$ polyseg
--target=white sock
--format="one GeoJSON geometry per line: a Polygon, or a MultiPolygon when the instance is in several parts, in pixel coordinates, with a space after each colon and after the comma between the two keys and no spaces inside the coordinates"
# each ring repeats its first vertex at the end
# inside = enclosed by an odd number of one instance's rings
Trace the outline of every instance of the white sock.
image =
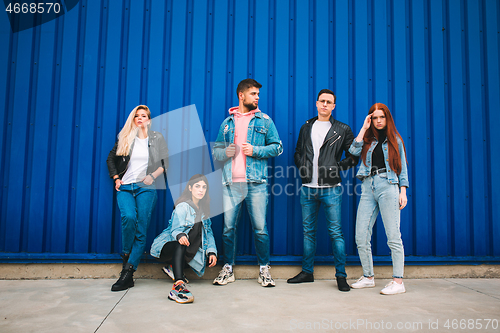
{"type": "Polygon", "coordinates": [[[233,271],[232,266],[233,265],[225,264],[225,268],[226,266],[231,273],[233,271]]]}
{"type": "Polygon", "coordinates": [[[260,268],[260,272],[262,272],[265,267],[266,269],[267,265],[262,266],[261,264],[260,268]]]}

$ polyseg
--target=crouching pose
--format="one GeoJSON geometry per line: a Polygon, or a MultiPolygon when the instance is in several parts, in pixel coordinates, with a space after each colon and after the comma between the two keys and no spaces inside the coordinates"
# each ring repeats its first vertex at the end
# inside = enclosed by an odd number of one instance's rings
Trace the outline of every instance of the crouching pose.
{"type": "Polygon", "coordinates": [[[350,147],[349,152],[357,156],[361,155],[362,162],[356,177],[362,180],[362,192],[357,212],[355,237],[359,255],[363,270],[363,276],[355,283],[350,286],[355,289],[371,287],[375,286],[371,246],[370,241],[374,224],[380,210],[387,239],[387,243],[391,251],[393,267],[393,280],[380,292],[387,295],[405,293],[405,288],[402,280],[404,271],[404,251],[400,229],[400,212],[407,204],[406,188],[409,186],[404,143],[396,128],[391,114],[387,106],[381,103],[376,103],[371,108],[357,137],[350,147]]]}
{"type": "Polygon", "coordinates": [[[175,281],[168,298],[179,303],[190,303],[194,301],[194,297],[186,287],[187,281],[184,276],[183,271],[186,262],[198,276],[203,276],[208,257],[209,268],[215,266],[217,262],[217,251],[209,217],[210,211],[210,201],[208,181],[204,175],[197,174],[192,176],[182,194],[175,203],[173,212],[167,228],[154,240],[151,249],[151,255],[168,264],[163,270],[167,274],[175,281]]]}

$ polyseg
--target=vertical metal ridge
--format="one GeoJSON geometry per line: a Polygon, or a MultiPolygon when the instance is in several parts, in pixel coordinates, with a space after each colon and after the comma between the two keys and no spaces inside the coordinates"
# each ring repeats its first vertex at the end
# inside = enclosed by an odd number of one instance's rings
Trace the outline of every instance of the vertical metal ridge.
{"type": "MultiPolygon", "coordinates": [[[[276,115],[276,96],[275,92],[276,72],[276,25],[277,18],[276,17],[277,14],[275,8],[275,2],[269,1],[268,8],[269,6],[269,12],[268,10],[270,16],[269,21],[268,44],[269,56],[267,60],[269,70],[268,75],[266,79],[268,87],[269,94],[268,94],[270,110],[268,111],[273,120],[276,115]]],[[[274,158],[272,164],[274,165],[274,158]]],[[[257,36],[253,38],[258,38],[257,36]]]]}
{"type": "MultiPolygon", "coordinates": [[[[95,101],[92,103],[94,107],[93,121],[90,123],[92,130],[92,162],[90,169],[91,176],[90,187],[88,194],[89,209],[87,230],[88,234],[88,238],[86,243],[88,252],[94,252],[97,233],[97,219],[93,219],[97,216],[98,201],[97,203],[98,194],[97,183],[98,185],[97,171],[101,169],[101,163],[95,163],[101,159],[99,155],[100,149],[100,145],[99,144],[101,135],[98,127],[99,121],[100,111],[99,106],[101,98],[102,85],[101,74],[102,31],[103,19],[103,9],[101,3],[98,7],[98,14],[94,16],[94,11],[92,12],[90,17],[86,15],[86,22],[90,22],[90,19],[97,18],[98,24],[97,22],[98,27],[97,31],[98,35],[96,39],[97,45],[95,52],[97,56],[94,64],[95,68],[95,101]]],[[[89,24],[86,25],[88,28],[89,24]]]]}
{"type": "Polygon", "coordinates": [[[150,68],[149,59],[149,53],[151,33],[150,31],[151,27],[151,17],[149,9],[151,8],[151,0],[144,0],[143,21],[143,29],[142,48],[141,71],[141,94],[140,101],[146,105],[150,104],[148,98],[148,93],[149,82],[148,80],[150,68]]]}
{"type": "Polygon", "coordinates": [[[478,250],[480,255],[487,255],[491,246],[489,239],[484,243],[480,239],[489,229],[490,220],[488,218],[491,211],[491,207],[489,204],[489,196],[488,194],[490,185],[488,182],[489,178],[488,152],[487,135],[489,134],[488,127],[488,114],[486,105],[487,101],[486,94],[486,86],[487,64],[485,60],[485,44],[487,32],[485,28],[485,22],[486,18],[485,13],[485,5],[484,1],[481,1],[479,11],[480,21],[478,25],[480,29],[481,37],[479,44],[480,45],[479,56],[481,64],[481,88],[483,116],[481,127],[482,136],[480,137],[479,141],[482,146],[482,155],[483,173],[481,173],[483,186],[482,190],[481,197],[477,199],[478,204],[484,206],[478,208],[479,215],[474,219],[479,221],[482,225],[480,230],[478,230],[478,239],[477,243],[480,247],[478,250]]]}
{"type": "MultiPolygon", "coordinates": [[[[296,28],[296,4],[297,0],[289,0],[288,17],[288,42],[287,40],[288,52],[287,77],[286,79],[288,90],[288,94],[291,105],[287,109],[291,111],[291,115],[288,119],[288,123],[292,134],[290,141],[294,143],[290,149],[292,158],[294,155],[296,138],[298,138],[299,133],[302,123],[297,118],[297,106],[294,80],[295,74],[295,56],[296,48],[295,44],[296,28]]],[[[292,227],[293,228],[287,228],[287,236],[286,253],[296,254],[296,240],[300,234],[297,229],[292,227]]],[[[302,221],[301,212],[298,212],[298,205],[296,205],[298,198],[292,197],[288,201],[293,209],[291,216],[296,220],[302,221]]]]}
{"type": "MultiPolygon", "coordinates": [[[[449,101],[450,101],[452,94],[450,87],[452,85],[447,85],[446,83],[451,81],[451,67],[452,65],[450,60],[451,54],[451,32],[450,9],[450,0],[444,0],[445,6],[445,22],[446,36],[444,44],[445,46],[446,62],[444,68],[445,72],[445,92],[446,96],[445,101],[445,110],[447,119],[450,120],[447,124],[447,142],[453,142],[453,132],[451,119],[452,115],[452,106],[449,101]]],[[[452,221],[454,220],[454,212],[453,208],[454,204],[453,169],[453,164],[449,164],[449,196],[448,202],[450,206],[450,213],[447,225],[449,229],[449,234],[448,238],[449,242],[448,251],[449,255],[454,255],[455,243],[455,238],[453,237],[455,233],[455,225],[452,221]]],[[[447,152],[446,160],[453,161],[453,150],[451,146],[447,152]]]]}
{"type": "Polygon", "coordinates": [[[429,157],[427,161],[428,170],[430,170],[429,189],[429,214],[430,218],[429,223],[429,235],[431,240],[428,245],[428,254],[432,255],[436,255],[436,245],[434,241],[436,232],[436,212],[435,207],[436,193],[435,182],[431,182],[432,175],[436,174],[436,165],[433,163],[436,149],[435,145],[433,141],[435,126],[433,115],[434,106],[434,92],[433,71],[434,67],[433,65],[432,56],[434,49],[432,46],[433,38],[432,32],[438,28],[433,26],[431,1],[427,0],[424,2],[425,14],[425,24],[427,28],[425,37],[426,41],[426,79],[427,99],[428,107],[426,108],[427,112],[428,126],[429,130],[427,134],[429,148],[427,155],[429,157]]]}
{"type": "MultiPolygon", "coordinates": [[[[352,96],[352,102],[348,103],[348,112],[353,115],[354,124],[356,124],[356,118],[357,112],[355,112],[357,106],[356,97],[354,90],[354,83],[352,79],[354,76],[354,66],[355,62],[354,55],[354,28],[352,25],[354,18],[354,5],[351,0],[348,4],[348,17],[347,21],[348,25],[348,60],[348,85],[349,87],[347,95],[350,97],[352,96]]],[[[357,123],[359,124],[359,120],[357,123]]]]}
{"type": "MultiPolygon", "coordinates": [[[[206,116],[203,123],[204,127],[208,133],[213,133],[218,129],[211,127],[210,121],[209,121],[213,114],[211,107],[212,103],[213,81],[213,68],[214,46],[214,41],[213,37],[214,31],[214,11],[215,9],[214,4],[214,0],[208,0],[207,6],[209,13],[207,20],[207,26],[206,41],[207,49],[205,61],[205,65],[204,82],[207,92],[203,108],[205,111],[206,116]]],[[[206,136],[207,143],[212,141],[212,139],[206,136]]]]}
{"type": "MultiPolygon", "coordinates": [[[[376,9],[372,7],[373,0],[366,0],[367,14],[367,18],[366,22],[356,22],[356,26],[358,26],[362,29],[366,29],[366,52],[368,61],[367,62],[367,68],[366,72],[367,76],[367,90],[368,94],[367,103],[367,107],[366,114],[373,103],[380,102],[376,99],[376,95],[377,85],[373,82],[377,82],[378,78],[376,77],[374,68],[376,67],[375,64],[376,58],[374,54],[374,49],[381,49],[380,45],[375,45],[375,36],[376,32],[375,26],[380,19],[380,17],[375,17],[375,11],[376,9]]],[[[376,231],[379,231],[378,224],[377,227],[376,231]]]]}
{"type": "MultiPolygon", "coordinates": [[[[9,183],[9,160],[8,156],[10,155],[9,150],[11,138],[12,128],[10,117],[9,115],[12,109],[14,89],[9,88],[14,86],[13,82],[15,75],[12,74],[14,66],[14,71],[15,71],[14,60],[17,52],[15,47],[14,47],[18,34],[14,35],[10,30],[8,33],[8,53],[7,57],[8,61],[7,65],[7,69],[5,77],[5,91],[1,92],[5,96],[3,106],[3,116],[1,140],[0,169],[2,176],[0,179],[0,185],[2,189],[0,192],[0,202],[3,207],[7,207],[9,198],[8,193],[10,192],[9,183]]],[[[3,222],[0,225],[0,251],[6,251],[6,238],[7,223],[3,222]]],[[[7,209],[3,209],[0,213],[1,221],[6,221],[8,214],[7,209]]],[[[5,26],[7,23],[5,20],[4,22],[5,26]]]]}
{"type": "Polygon", "coordinates": [[[315,35],[316,31],[315,26],[315,12],[314,7],[315,1],[309,1],[308,12],[308,73],[308,85],[309,91],[307,96],[313,96],[316,90],[315,77],[315,56],[316,52],[315,41],[315,35]]]}
{"type": "MultiPolygon", "coordinates": [[[[500,31],[500,22],[498,22],[500,17],[500,5],[494,1],[484,1],[483,14],[484,18],[482,28],[485,32],[485,36],[483,45],[486,52],[483,53],[485,90],[485,117],[486,125],[485,129],[486,145],[486,151],[491,152],[490,154],[486,154],[486,179],[494,179],[496,173],[492,172],[493,161],[492,154],[493,153],[491,142],[495,131],[491,130],[494,116],[491,111],[490,99],[496,95],[498,100],[498,95],[495,91],[495,87],[490,88],[490,77],[496,77],[496,88],[499,89],[499,84],[500,75],[494,75],[498,72],[499,66],[498,58],[499,50],[499,45],[497,41],[497,52],[496,71],[491,68],[493,64],[489,63],[489,51],[490,47],[489,39],[493,41],[500,31]],[[496,18],[497,23],[496,30],[492,23],[488,24],[488,19],[492,16],[496,18]],[[490,6],[495,6],[496,3],[496,11],[491,10],[490,6]],[[494,36],[490,38],[488,36],[494,36]]],[[[498,255],[499,251],[495,251],[495,227],[499,223],[495,223],[497,216],[494,216],[494,211],[497,205],[493,205],[493,182],[487,182],[487,197],[488,219],[487,233],[488,233],[489,248],[488,255],[498,255]]]]}
{"type": "Polygon", "coordinates": [[[100,162],[105,155],[102,151],[106,152],[107,148],[103,147],[103,135],[102,131],[103,127],[104,103],[105,79],[106,69],[103,67],[106,66],[106,50],[108,30],[108,18],[109,12],[107,8],[109,4],[107,0],[100,3],[99,22],[99,26],[97,70],[96,97],[95,109],[96,113],[94,118],[95,138],[94,142],[95,158],[92,186],[92,210],[89,233],[91,236],[89,240],[89,248],[91,252],[99,252],[102,248],[98,241],[101,233],[105,233],[105,229],[100,227],[100,221],[99,217],[102,212],[101,207],[102,201],[99,200],[101,196],[103,188],[108,180],[106,167],[104,163],[100,162]]]}
{"type": "Polygon", "coordinates": [[[230,74],[234,72],[234,55],[235,51],[234,47],[235,41],[235,16],[235,0],[227,0],[229,4],[228,9],[228,20],[227,43],[227,51],[226,55],[227,57],[226,78],[225,97],[226,109],[232,106],[232,93],[235,89],[233,75],[230,74]]]}
{"type": "Polygon", "coordinates": [[[46,194],[47,202],[46,207],[47,211],[46,218],[47,223],[44,223],[44,234],[42,248],[42,252],[47,252],[49,251],[52,238],[52,224],[48,221],[53,221],[54,217],[53,209],[55,193],[54,189],[55,185],[56,152],[57,128],[56,120],[59,112],[60,84],[61,75],[60,68],[62,49],[62,33],[64,25],[64,20],[56,20],[55,23],[54,52],[52,67],[52,86],[50,106],[51,111],[50,114],[48,134],[48,161],[46,194]]]}
{"type": "MultiPolygon", "coordinates": [[[[163,73],[162,80],[162,87],[164,92],[161,99],[161,105],[162,113],[170,109],[169,105],[168,93],[168,89],[166,88],[170,86],[170,79],[169,70],[171,67],[171,49],[172,21],[171,17],[172,17],[171,11],[172,5],[172,0],[167,0],[165,7],[165,19],[166,23],[164,29],[165,40],[164,49],[164,58],[162,71],[163,73]],[[165,71],[163,72],[163,68],[165,71]]],[[[169,139],[165,138],[167,140],[169,139]]]]}
{"type": "Polygon", "coordinates": [[[393,43],[394,29],[393,8],[392,4],[393,0],[388,0],[386,10],[386,14],[388,26],[386,40],[387,38],[387,61],[386,59],[387,77],[389,81],[387,89],[388,93],[387,97],[387,101],[391,106],[394,110],[394,81],[395,81],[392,64],[394,63],[393,54],[392,49],[393,51],[393,43]]]}
{"type": "Polygon", "coordinates": [[[124,9],[130,7],[130,0],[126,0],[123,2],[122,9],[123,16],[122,23],[122,35],[121,39],[120,64],[120,71],[119,78],[120,82],[119,93],[119,102],[118,106],[119,114],[116,125],[116,133],[118,134],[124,124],[128,114],[131,110],[126,110],[126,88],[128,60],[127,55],[128,57],[129,39],[129,33],[130,11],[124,9]]]}
{"type": "MultiPolygon", "coordinates": [[[[81,121],[81,112],[82,94],[81,89],[77,88],[82,86],[83,78],[83,74],[85,42],[85,27],[86,11],[85,7],[87,4],[87,0],[82,0],[80,4],[78,20],[77,44],[76,55],[75,84],[74,111],[73,126],[75,129],[72,133],[72,147],[79,147],[81,133],[80,129],[81,121]]],[[[75,234],[75,229],[81,226],[78,222],[79,216],[76,212],[79,204],[76,200],[78,196],[78,179],[79,159],[80,157],[76,149],[72,151],[71,162],[70,184],[71,188],[70,201],[70,208],[68,213],[71,213],[71,217],[68,221],[68,225],[69,239],[67,239],[68,243],[69,251],[78,253],[78,249],[76,249],[75,238],[82,236],[75,234]]]]}
{"type": "Polygon", "coordinates": [[[463,146],[465,154],[465,158],[464,162],[466,173],[465,185],[467,185],[466,190],[466,200],[468,208],[466,218],[466,227],[467,232],[466,234],[468,246],[467,251],[467,255],[472,255],[474,247],[473,245],[474,235],[473,225],[471,221],[473,214],[472,193],[472,179],[469,171],[470,169],[470,159],[467,153],[470,152],[470,145],[471,139],[470,135],[471,131],[470,124],[470,100],[469,98],[470,90],[469,53],[469,34],[468,30],[469,26],[469,18],[468,7],[469,1],[461,0],[463,8],[462,16],[463,26],[463,64],[462,64],[465,75],[464,74],[465,83],[463,103],[464,103],[465,137],[465,142],[463,146]]]}
{"type": "Polygon", "coordinates": [[[446,250],[442,255],[451,255],[454,248],[453,240],[452,236],[454,232],[451,220],[452,218],[452,194],[452,173],[451,158],[452,150],[449,143],[452,137],[451,128],[451,115],[449,98],[451,95],[450,86],[445,83],[450,82],[450,63],[449,59],[450,55],[450,28],[449,5],[449,0],[443,0],[443,26],[445,29],[443,45],[443,82],[444,111],[446,123],[445,124],[445,128],[446,132],[444,136],[445,146],[445,151],[446,169],[448,174],[446,187],[447,193],[446,204],[447,202],[447,209],[445,214],[450,217],[446,219],[446,226],[447,234],[446,239],[447,243],[446,250]]]}
{"type": "Polygon", "coordinates": [[[334,48],[335,50],[335,26],[333,23],[335,0],[328,2],[328,6],[327,10],[328,16],[327,21],[328,19],[328,31],[327,35],[328,45],[328,59],[332,59],[328,63],[327,69],[327,73],[328,83],[325,85],[335,93],[334,80],[333,81],[334,71],[334,65],[336,61],[335,53],[334,48]]]}
{"type": "MultiPolygon", "coordinates": [[[[245,78],[235,78],[235,83],[240,81],[242,79],[247,78],[255,78],[256,47],[256,40],[255,42],[256,34],[256,23],[255,25],[256,18],[255,9],[256,3],[255,5],[255,0],[248,0],[248,14],[249,18],[248,23],[248,35],[247,39],[248,57],[246,72],[245,78]]],[[[264,79],[256,78],[261,81],[264,79]]]]}
{"type": "MultiPolygon", "coordinates": [[[[410,90],[413,91],[414,83],[414,55],[413,38],[414,32],[413,21],[414,23],[413,14],[413,0],[408,0],[408,20],[409,32],[408,54],[409,60],[408,69],[409,73],[408,77],[410,82],[410,90]]],[[[413,209],[416,205],[416,200],[415,196],[412,196],[412,207],[411,211],[412,215],[412,234],[412,253],[417,253],[417,246],[418,242],[417,235],[417,225],[415,222],[417,219],[417,209],[413,209]]],[[[410,147],[414,147],[413,141],[414,135],[414,127],[410,124],[414,124],[413,109],[413,96],[411,93],[408,97],[408,109],[409,131],[408,143],[410,147]]],[[[410,183],[416,184],[416,172],[409,173],[409,179],[410,183]]],[[[415,149],[412,148],[406,159],[415,161],[415,149]]],[[[415,193],[413,190],[411,194],[415,193]]]]}
{"type": "MultiPolygon", "coordinates": [[[[267,12],[269,16],[267,18],[268,23],[267,40],[267,46],[268,54],[266,60],[268,71],[265,78],[262,78],[262,81],[266,87],[267,93],[267,103],[268,107],[265,112],[273,119],[275,114],[275,105],[276,107],[273,81],[275,74],[275,50],[274,43],[275,33],[274,24],[276,20],[276,16],[270,0],[267,6],[268,10],[267,12]]],[[[269,214],[271,223],[268,226],[269,233],[273,240],[277,239],[278,234],[275,234],[275,225],[277,222],[274,214],[269,214]]],[[[252,38],[255,50],[256,47],[256,39],[260,37],[257,32],[257,27],[258,23],[255,19],[253,29],[254,32],[252,38]]],[[[269,198],[268,206],[273,206],[276,202],[275,197],[271,195],[269,198]]],[[[272,186],[278,182],[274,177],[269,180],[269,184],[273,190],[272,186]]],[[[255,58],[252,62],[251,74],[256,74],[255,69],[255,58]]],[[[273,169],[276,165],[274,157],[272,160],[268,161],[268,165],[272,165],[273,169]]],[[[256,3],[254,0],[253,5],[253,14],[257,11],[256,3]]],[[[275,249],[277,242],[273,242],[273,249],[275,249]]],[[[285,211],[284,215],[286,219],[287,214],[285,211]]],[[[287,154],[285,150],[282,153],[287,154]]],[[[284,140],[282,136],[280,140],[284,140]]]]}
{"type": "MultiPolygon", "coordinates": [[[[192,68],[193,36],[193,10],[194,12],[193,0],[187,0],[186,26],[185,51],[185,60],[184,77],[186,78],[190,78],[192,74],[192,68]]],[[[184,80],[183,101],[182,106],[189,105],[191,87],[188,79],[184,80]]]]}
{"type": "Polygon", "coordinates": [[[30,223],[30,210],[32,186],[33,153],[34,127],[34,114],[36,111],[37,87],[36,83],[38,78],[40,33],[39,32],[40,26],[33,27],[30,44],[31,43],[29,64],[24,64],[29,67],[29,82],[27,108],[28,116],[26,120],[26,131],[25,136],[26,148],[24,157],[23,176],[24,181],[23,186],[24,192],[23,190],[21,229],[20,228],[21,234],[19,247],[21,251],[25,251],[27,247],[30,223]]]}

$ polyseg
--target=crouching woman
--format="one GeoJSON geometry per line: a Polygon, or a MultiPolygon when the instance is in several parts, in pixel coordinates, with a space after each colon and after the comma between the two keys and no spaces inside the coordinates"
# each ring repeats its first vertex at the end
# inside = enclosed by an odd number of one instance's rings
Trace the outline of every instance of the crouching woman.
{"type": "Polygon", "coordinates": [[[217,262],[217,251],[210,220],[210,201],[208,179],[203,175],[197,174],[192,176],[182,194],[175,203],[173,212],[167,228],[154,240],[150,252],[152,256],[170,265],[162,269],[173,278],[174,284],[168,298],[179,303],[190,303],[194,301],[194,297],[187,288],[183,270],[186,262],[198,276],[203,276],[208,259],[209,268],[215,266],[217,262]]]}

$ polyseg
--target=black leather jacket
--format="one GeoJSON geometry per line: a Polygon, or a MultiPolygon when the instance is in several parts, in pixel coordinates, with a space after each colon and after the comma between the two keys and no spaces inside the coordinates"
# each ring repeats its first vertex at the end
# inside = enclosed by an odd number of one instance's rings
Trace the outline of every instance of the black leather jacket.
{"type": "MultiPolygon", "coordinates": [[[[164,176],[168,166],[168,150],[167,145],[163,136],[161,133],[154,131],[149,131],[148,134],[149,141],[148,145],[149,149],[149,154],[147,174],[154,172],[160,167],[164,167],[164,176]]],[[[116,153],[118,142],[117,140],[107,159],[107,164],[110,177],[113,178],[116,174],[121,179],[125,173],[129,162],[131,153],[133,149],[134,143],[132,143],[129,154],[126,156],[117,156],[116,153]]]]}
{"type": "MultiPolygon", "coordinates": [[[[321,146],[318,161],[318,185],[328,185],[332,186],[341,182],[340,171],[348,169],[357,165],[359,158],[350,154],[348,151],[354,138],[351,128],[349,126],[330,117],[331,127],[325,138],[323,145],[321,146]],[[343,151],[345,151],[346,157],[341,161],[343,151]]],[[[313,158],[314,154],[311,137],[311,133],[313,124],[319,117],[317,117],[307,120],[300,130],[295,152],[294,157],[295,164],[299,170],[299,174],[303,184],[312,182],[313,164],[313,158]]]]}

